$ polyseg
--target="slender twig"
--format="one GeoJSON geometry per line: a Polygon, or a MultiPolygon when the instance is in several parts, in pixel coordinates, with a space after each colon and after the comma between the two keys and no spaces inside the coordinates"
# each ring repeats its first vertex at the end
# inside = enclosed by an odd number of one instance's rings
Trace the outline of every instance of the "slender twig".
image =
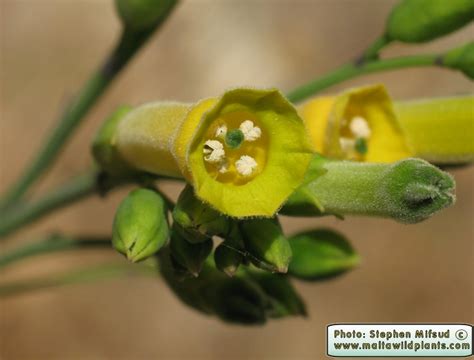
{"type": "Polygon", "coordinates": [[[61,235],[53,234],[44,239],[27,244],[8,252],[2,252],[0,255],[0,269],[29,257],[44,254],[48,254],[54,252],[70,250],[89,249],[105,248],[110,250],[111,246],[111,240],[107,237],[90,237],[72,238],[61,235]]]}
{"type": "Polygon", "coordinates": [[[37,181],[53,162],[61,149],[71,135],[87,114],[92,107],[99,99],[115,78],[133,57],[148,39],[160,26],[170,13],[176,2],[171,1],[167,10],[152,29],[140,32],[133,31],[125,27],[120,38],[118,43],[115,48],[107,58],[104,64],[95,72],[79,94],[74,102],[64,113],[41,149],[20,177],[0,200],[0,209],[7,209],[21,199],[33,183],[37,181]]]}
{"type": "Polygon", "coordinates": [[[333,85],[353,78],[359,76],[371,73],[413,67],[436,66],[441,66],[438,60],[440,55],[432,54],[430,55],[407,56],[381,60],[376,60],[361,64],[356,63],[344,65],[328,74],[307,83],[291,91],[286,95],[291,102],[299,102],[333,85]]]}
{"type": "MultiPolygon", "coordinates": [[[[34,202],[28,203],[17,207],[0,217],[0,241],[13,232],[22,226],[36,221],[55,210],[69,205],[75,202],[94,194],[103,195],[109,191],[123,185],[135,183],[142,184],[143,180],[141,176],[137,174],[132,174],[128,176],[118,177],[109,177],[95,171],[89,171],[82,175],[72,179],[60,187],[55,189],[34,202]]],[[[158,188],[154,187],[154,190],[160,194],[170,208],[174,208],[174,202],[158,188]]],[[[149,178],[145,176],[148,185],[150,182],[149,178]]],[[[182,179],[172,179],[176,181],[182,181],[182,179]]]]}
{"type": "Polygon", "coordinates": [[[378,38],[367,48],[356,62],[356,63],[361,65],[362,64],[369,61],[375,60],[379,58],[379,54],[381,50],[391,43],[391,39],[386,35],[384,34],[378,38]]]}
{"type": "Polygon", "coordinates": [[[126,275],[157,276],[158,273],[156,268],[149,266],[114,262],[83,268],[77,269],[58,275],[51,275],[43,277],[5,283],[0,283],[0,298],[24,294],[33,291],[47,288],[95,281],[108,278],[119,277],[126,275]]]}

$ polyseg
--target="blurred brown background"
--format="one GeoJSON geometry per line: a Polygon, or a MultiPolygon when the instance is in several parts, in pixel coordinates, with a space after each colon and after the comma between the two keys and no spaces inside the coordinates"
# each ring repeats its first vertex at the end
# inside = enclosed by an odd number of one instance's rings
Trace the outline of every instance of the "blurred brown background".
{"type": "MultiPolygon", "coordinates": [[[[421,224],[406,226],[387,220],[352,218],[342,221],[334,219],[283,219],[288,232],[320,226],[333,226],[347,235],[363,258],[361,267],[334,281],[296,284],[308,303],[310,318],[273,321],[261,328],[229,326],[198,314],[179,303],[160,279],[144,278],[118,279],[37,292],[0,301],[0,359],[319,359],[325,357],[325,326],[337,322],[474,322],[473,293],[474,228],[472,220],[474,171],[473,167],[454,170],[458,200],[455,206],[421,224]]],[[[69,144],[52,170],[35,190],[37,194],[79,173],[91,163],[88,145],[101,120],[120,103],[137,104],[156,99],[174,99],[190,101],[220,93],[225,89],[237,85],[274,86],[287,90],[329,70],[355,56],[380,33],[386,16],[394,2],[390,0],[315,0],[311,1],[189,0],[182,3],[161,31],[124,71],[69,144]]],[[[111,0],[1,0],[1,126],[0,131],[1,191],[13,182],[38,148],[64,106],[110,49],[118,34],[119,26],[111,0]]],[[[117,191],[104,200],[91,198],[54,214],[18,233],[2,246],[7,249],[58,229],[67,233],[106,234],[110,232],[114,210],[126,191],[117,191]]],[[[474,90],[471,83],[457,73],[435,69],[417,69],[367,76],[330,89],[333,93],[345,87],[383,81],[395,98],[427,97],[463,93],[474,90]]],[[[110,250],[76,254],[58,254],[24,261],[1,274],[3,280],[24,278],[119,257],[110,250]]],[[[421,47],[394,45],[385,54],[394,55],[444,50],[472,38],[474,27],[470,26],[458,33],[421,47]]],[[[164,188],[175,196],[180,189],[168,183],[164,188]]]]}

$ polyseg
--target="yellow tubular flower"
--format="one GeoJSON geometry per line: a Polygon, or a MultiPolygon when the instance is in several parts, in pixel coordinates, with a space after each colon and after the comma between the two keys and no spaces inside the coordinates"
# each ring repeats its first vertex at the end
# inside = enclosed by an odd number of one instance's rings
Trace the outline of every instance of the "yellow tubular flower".
{"type": "Polygon", "coordinates": [[[294,108],[278,90],[235,89],[226,92],[219,98],[202,100],[196,104],[166,103],[152,103],[143,105],[127,113],[119,122],[110,143],[123,160],[132,168],[160,175],[183,177],[193,185],[197,197],[227,215],[235,217],[261,216],[268,217],[274,215],[288,197],[303,181],[305,173],[314,152],[303,122],[294,108]]]}
{"type": "Polygon", "coordinates": [[[453,97],[399,102],[395,103],[395,111],[398,119],[405,133],[407,140],[415,155],[428,161],[440,164],[447,163],[458,163],[474,161],[474,95],[453,97]]]}
{"type": "Polygon", "coordinates": [[[337,96],[318,97],[311,100],[302,106],[299,112],[307,127],[316,150],[327,157],[370,162],[391,162],[411,156],[401,128],[396,119],[392,105],[392,101],[383,85],[373,85],[348,90],[337,96]]]}

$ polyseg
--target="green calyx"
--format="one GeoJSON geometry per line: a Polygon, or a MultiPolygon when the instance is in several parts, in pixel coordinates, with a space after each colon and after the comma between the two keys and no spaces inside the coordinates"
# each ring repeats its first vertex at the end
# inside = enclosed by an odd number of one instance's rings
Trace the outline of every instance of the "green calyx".
{"type": "Polygon", "coordinates": [[[213,243],[211,239],[207,239],[206,241],[197,243],[191,243],[184,237],[177,224],[173,224],[173,229],[172,227],[170,245],[171,255],[174,260],[181,268],[186,270],[192,277],[198,277],[202,269],[204,262],[211,252],[213,247],[213,243]]]}
{"type": "Polygon", "coordinates": [[[126,256],[130,261],[135,262],[146,259],[154,254],[165,245],[168,239],[169,233],[166,215],[166,203],[160,195],[152,190],[142,188],[134,190],[128,194],[119,206],[116,212],[113,225],[112,243],[115,249],[126,256]]]}
{"type": "Polygon", "coordinates": [[[112,175],[122,175],[128,173],[134,172],[126,162],[120,155],[115,146],[115,141],[116,129],[121,121],[130,111],[132,107],[126,106],[120,106],[105,120],[96,135],[92,143],[92,153],[95,160],[101,169],[112,175]]]}
{"type": "Polygon", "coordinates": [[[392,40],[411,43],[419,43],[429,41],[448,34],[468,24],[474,17],[474,2],[470,0],[403,0],[393,8],[388,21],[386,31],[388,37],[392,40]]]}
{"type": "Polygon", "coordinates": [[[350,244],[344,236],[334,231],[327,229],[318,229],[293,235],[289,239],[293,254],[293,257],[289,267],[288,274],[302,280],[312,281],[325,279],[339,275],[351,269],[359,263],[359,258],[350,244]]]}
{"type": "Polygon", "coordinates": [[[182,230],[182,234],[188,242],[195,243],[203,242],[214,236],[225,236],[229,231],[230,223],[229,219],[200,200],[196,197],[192,186],[187,185],[181,193],[179,197],[176,205],[173,211],[173,220],[179,225],[182,230]]]}
{"type": "Polygon", "coordinates": [[[471,79],[474,79],[474,41],[469,43],[448,52],[442,57],[442,61],[443,65],[460,71],[465,75],[471,79]]]}
{"type": "Polygon", "coordinates": [[[227,132],[225,138],[225,142],[228,147],[232,149],[236,149],[240,147],[244,140],[244,136],[243,132],[239,129],[232,129],[227,132]]]}
{"type": "Polygon", "coordinates": [[[271,219],[255,219],[242,221],[239,226],[243,240],[245,245],[245,249],[248,253],[250,261],[256,266],[269,271],[282,273],[286,273],[292,256],[291,248],[276,217],[271,219]]]}
{"type": "Polygon", "coordinates": [[[254,268],[246,267],[238,268],[233,277],[229,277],[218,269],[211,256],[204,261],[199,277],[195,278],[184,278],[176,276],[175,265],[166,249],[160,253],[160,269],[165,281],[179,299],[189,306],[208,315],[216,316],[223,321],[234,324],[257,325],[262,325],[270,318],[279,318],[287,316],[298,316],[306,314],[304,303],[292,285],[289,278],[281,275],[268,273],[254,268]]]}

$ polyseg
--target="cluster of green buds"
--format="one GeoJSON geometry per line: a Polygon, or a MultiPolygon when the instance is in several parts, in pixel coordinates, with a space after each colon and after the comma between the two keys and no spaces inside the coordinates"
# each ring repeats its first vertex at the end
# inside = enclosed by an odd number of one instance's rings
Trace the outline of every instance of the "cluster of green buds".
{"type": "MultiPolygon", "coordinates": [[[[473,96],[467,96],[410,102],[393,102],[382,84],[347,90],[339,95],[314,98],[297,110],[277,89],[238,88],[191,104],[175,102],[154,102],[135,107],[121,107],[109,117],[97,134],[92,150],[97,163],[105,174],[112,177],[131,176],[140,179],[141,187],[129,193],[118,207],[113,224],[113,246],[133,262],[155,257],[167,284],[184,303],[203,313],[216,316],[224,321],[245,324],[261,324],[270,318],[306,315],[305,305],[292,284],[292,280],[315,281],[340,275],[358,265],[359,257],[343,235],[328,229],[318,229],[286,236],[278,216],[316,216],[331,215],[341,218],[352,215],[390,218],[403,223],[416,223],[455,203],[455,182],[450,175],[426,161],[442,164],[468,163],[474,161],[473,134],[473,96]],[[164,177],[184,180],[186,184],[175,204],[160,193],[152,183],[164,177]]],[[[449,33],[471,21],[474,13],[474,2],[467,0],[403,0],[392,10],[384,36],[386,41],[424,42],[449,33]]],[[[117,0],[117,7],[128,31],[146,32],[174,2],[163,2],[164,7],[149,11],[153,1],[117,0]]],[[[440,61],[473,77],[473,43],[444,54],[440,61]]]]}

